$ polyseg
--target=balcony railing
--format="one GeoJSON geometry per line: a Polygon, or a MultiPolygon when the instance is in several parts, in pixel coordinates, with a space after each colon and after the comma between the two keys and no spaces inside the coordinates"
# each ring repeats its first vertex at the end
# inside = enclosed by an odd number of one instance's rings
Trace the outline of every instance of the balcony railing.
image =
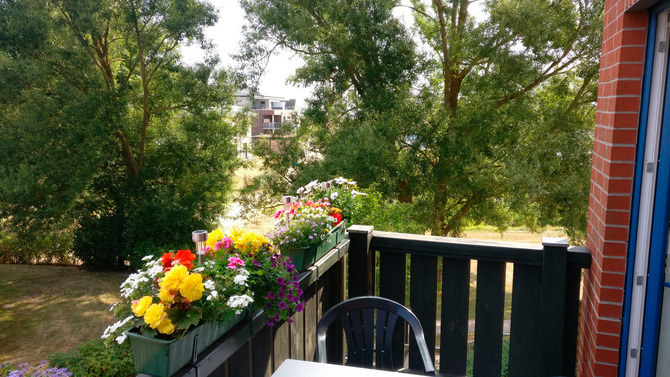
{"type": "MultiPolygon", "coordinates": [[[[508,376],[571,376],[575,374],[581,269],[590,267],[591,256],[587,248],[570,247],[560,242],[540,245],[479,241],[373,231],[372,227],[354,226],[348,229],[350,235],[307,271],[300,274],[300,282],[306,302],[305,311],[293,315],[293,323],[284,322],[268,328],[261,312],[255,312],[178,373],[182,376],[224,375],[229,376],[270,376],[286,358],[314,360],[316,344],[316,326],[323,313],[346,297],[374,294],[389,298],[409,306],[421,321],[433,356],[438,363],[440,375],[465,375],[469,339],[468,331],[472,261],[477,261],[476,282],[473,376],[500,376],[502,371],[503,326],[505,313],[505,283],[507,262],[513,264],[513,284],[511,302],[508,367],[508,376]]],[[[400,331],[396,335],[394,357],[401,361],[408,356],[410,368],[419,369],[422,363],[414,344],[405,347],[407,336],[400,331]]],[[[344,346],[341,332],[332,327],[328,337],[329,362],[344,362],[344,346]]]]}
{"type": "Polygon", "coordinates": [[[262,128],[265,130],[271,130],[280,129],[283,127],[292,127],[292,124],[288,122],[266,122],[262,123],[262,128]]]}

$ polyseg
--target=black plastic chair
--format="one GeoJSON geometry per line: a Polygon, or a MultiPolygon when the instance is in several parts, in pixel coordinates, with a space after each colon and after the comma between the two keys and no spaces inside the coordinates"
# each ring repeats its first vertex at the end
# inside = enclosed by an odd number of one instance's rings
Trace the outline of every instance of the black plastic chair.
{"type": "Polygon", "coordinates": [[[363,296],[350,299],[334,306],[324,314],[317,327],[317,362],[327,363],[326,346],[326,334],[329,327],[335,320],[339,319],[346,336],[348,355],[347,365],[373,367],[378,369],[395,370],[402,368],[393,364],[392,355],[392,338],[398,317],[407,322],[412,330],[421,356],[423,361],[426,374],[434,375],[435,371],[432,359],[427,346],[422,326],[417,318],[409,309],[394,301],[385,298],[374,296],[363,296]]]}

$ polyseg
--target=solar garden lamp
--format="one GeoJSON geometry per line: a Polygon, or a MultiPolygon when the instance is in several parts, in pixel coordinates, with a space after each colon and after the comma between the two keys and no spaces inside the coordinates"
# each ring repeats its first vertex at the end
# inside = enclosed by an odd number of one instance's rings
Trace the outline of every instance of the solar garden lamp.
{"type": "Polygon", "coordinates": [[[289,214],[292,204],[296,202],[297,198],[296,197],[288,196],[282,196],[282,201],[284,209],[284,213],[286,218],[287,225],[290,221],[290,214],[289,214]]]}
{"type": "Polygon", "coordinates": [[[192,232],[192,240],[196,245],[196,253],[198,256],[198,262],[201,264],[202,255],[206,254],[205,253],[205,245],[207,240],[208,232],[205,230],[197,230],[192,232]]]}

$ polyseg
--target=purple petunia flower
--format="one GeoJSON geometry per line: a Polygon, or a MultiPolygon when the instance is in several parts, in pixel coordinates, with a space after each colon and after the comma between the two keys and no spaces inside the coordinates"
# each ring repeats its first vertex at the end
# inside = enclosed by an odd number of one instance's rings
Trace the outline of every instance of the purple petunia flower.
{"type": "Polygon", "coordinates": [[[278,308],[281,309],[287,309],[287,306],[285,302],[281,301],[278,304],[278,308]]]}
{"type": "Polygon", "coordinates": [[[296,306],[296,312],[302,312],[304,309],[304,304],[301,302],[299,302],[296,306]]]}
{"type": "Polygon", "coordinates": [[[285,281],[282,277],[277,278],[277,284],[281,285],[285,285],[286,282],[285,281]]]}
{"type": "Polygon", "coordinates": [[[268,320],[267,326],[272,327],[276,324],[275,323],[271,318],[270,320],[268,320]]]}

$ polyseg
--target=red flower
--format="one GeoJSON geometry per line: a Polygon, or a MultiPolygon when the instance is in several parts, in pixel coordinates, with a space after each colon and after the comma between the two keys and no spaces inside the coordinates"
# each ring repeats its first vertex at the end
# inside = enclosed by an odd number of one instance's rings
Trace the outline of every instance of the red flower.
{"type": "Polygon", "coordinates": [[[197,257],[193,254],[192,254],[190,250],[179,250],[174,256],[174,262],[180,264],[184,266],[188,269],[192,269],[193,265],[192,261],[197,257]]]}
{"type": "Polygon", "coordinates": [[[163,265],[165,271],[169,271],[171,269],[172,265],[172,259],[173,253],[169,252],[162,255],[164,256],[161,257],[163,265]]]}
{"type": "Polygon", "coordinates": [[[342,215],[340,214],[332,214],[334,215],[330,215],[336,219],[336,221],[332,224],[335,226],[339,224],[342,220],[342,215]]]}

